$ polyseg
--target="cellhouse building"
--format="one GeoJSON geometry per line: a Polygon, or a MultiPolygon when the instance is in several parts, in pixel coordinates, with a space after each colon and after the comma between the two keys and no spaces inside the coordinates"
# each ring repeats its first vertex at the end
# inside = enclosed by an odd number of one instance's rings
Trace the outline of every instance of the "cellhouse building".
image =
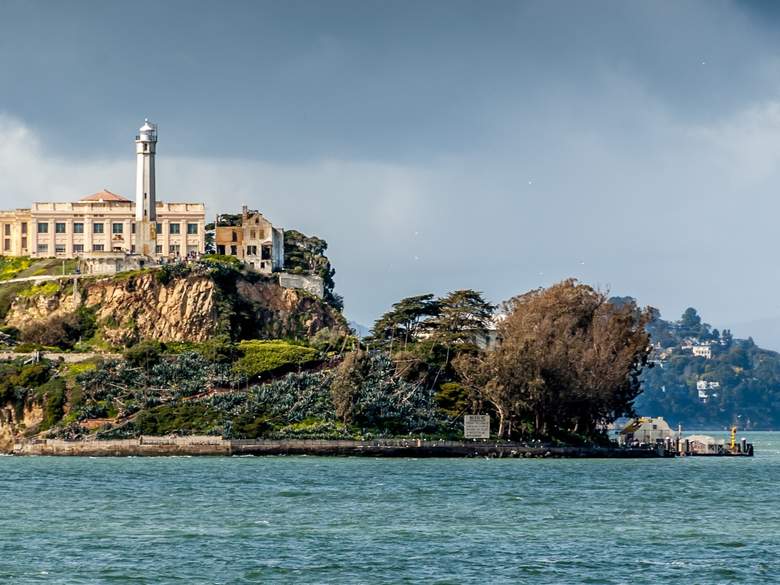
{"type": "Polygon", "coordinates": [[[155,159],[157,140],[157,126],[146,120],[135,139],[137,164],[135,202],[106,189],[71,202],[36,202],[28,209],[0,211],[0,256],[28,256],[34,258],[96,258],[114,255],[136,255],[155,259],[176,258],[194,255],[205,252],[205,205],[201,203],[177,202],[162,202],[157,200],[155,177],[155,159]]]}

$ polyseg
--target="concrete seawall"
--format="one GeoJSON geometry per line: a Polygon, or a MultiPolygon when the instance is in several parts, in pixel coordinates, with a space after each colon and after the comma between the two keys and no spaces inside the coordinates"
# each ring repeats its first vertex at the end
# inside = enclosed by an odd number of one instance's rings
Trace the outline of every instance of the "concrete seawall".
{"type": "Polygon", "coordinates": [[[564,458],[636,458],[659,457],[658,452],[644,449],[614,449],[594,447],[533,447],[517,443],[404,440],[355,441],[351,440],[227,440],[217,437],[204,436],[182,437],[151,437],[146,436],[135,439],[95,441],[38,440],[14,444],[13,454],[23,456],[188,456],[275,455],[365,456],[376,457],[460,457],[530,458],[541,457],[564,458]]]}

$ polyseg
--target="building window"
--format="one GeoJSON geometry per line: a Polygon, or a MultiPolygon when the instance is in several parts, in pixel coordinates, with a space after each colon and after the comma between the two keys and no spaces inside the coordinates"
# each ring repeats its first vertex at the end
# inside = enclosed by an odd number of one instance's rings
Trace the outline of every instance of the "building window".
{"type": "Polygon", "coordinates": [[[41,222],[37,224],[37,232],[40,234],[44,234],[48,233],[48,223],[45,223],[41,222]]]}
{"type": "Polygon", "coordinates": [[[234,256],[238,255],[237,254],[237,246],[233,245],[230,248],[230,254],[234,256]]]}
{"type": "Polygon", "coordinates": [[[169,245],[169,253],[172,254],[178,255],[180,250],[180,246],[176,244],[172,244],[174,245],[169,245]]]}
{"type": "Polygon", "coordinates": [[[26,222],[21,224],[21,228],[22,234],[27,234],[28,232],[28,225],[26,222]]]}
{"type": "Polygon", "coordinates": [[[73,225],[73,232],[76,233],[84,233],[84,226],[83,222],[75,222],[73,225]]]}
{"type": "Polygon", "coordinates": [[[37,247],[37,251],[39,254],[44,253],[48,253],[48,245],[46,244],[38,244],[37,247]]]}
{"type": "Polygon", "coordinates": [[[11,243],[9,239],[5,239],[4,242],[3,247],[4,251],[10,251],[11,247],[10,245],[11,243]]]}
{"type": "Polygon", "coordinates": [[[66,233],[66,227],[65,223],[58,222],[56,223],[55,224],[55,233],[62,234],[66,233]]]}
{"type": "Polygon", "coordinates": [[[112,226],[112,233],[115,234],[123,234],[123,224],[121,223],[113,223],[112,226]]]}
{"type": "Polygon", "coordinates": [[[194,223],[188,223],[187,226],[187,234],[191,235],[195,235],[198,234],[198,224],[194,223]]]}
{"type": "Polygon", "coordinates": [[[265,260],[270,260],[271,258],[271,247],[269,246],[263,246],[262,249],[262,259],[265,260]]]}
{"type": "Polygon", "coordinates": [[[256,232],[255,230],[251,230],[250,233],[250,239],[256,239],[256,232]]]}
{"type": "Polygon", "coordinates": [[[231,241],[236,242],[237,240],[237,233],[236,231],[232,231],[231,234],[231,241]]]}
{"type": "Polygon", "coordinates": [[[55,244],[55,253],[58,254],[64,254],[65,252],[65,245],[63,244],[55,244]]]}
{"type": "Polygon", "coordinates": [[[162,254],[162,245],[159,245],[159,244],[155,246],[155,253],[158,254],[162,254]]]}
{"type": "Polygon", "coordinates": [[[163,227],[161,223],[156,223],[156,233],[158,234],[162,234],[163,232],[163,227]]]}
{"type": "Polygon", "coordinates": [[[134,222],[131,227],[131,231],[133,235],[134,234],[136,233],[136,225],[134,222]]]}
{"type": "MultiPolygon", "coordinates": [[[[22,237],[21,242],[21,246],[23,250],[26,250],[27,248],[27,239],[26,237],[22,237]]],[[[25,224],[24,224],[22,225],[27,225],[25,224]]]]}
{"type": "Polygon", "coordinates": [[[75,244],[74,243],[73,248],[74,253],[83,253],[84,249],[84,248],[83,244],[75,244]]]}
{"type": "Polygon", "coordinates": [[[247,246],[246,249],[246,254],[249,256],[253,256],[257,255],[257,246],[247,246]]]}
{"type": "Polygon", "coordinates": [[[4,227],[4,235],[9,236],[11,235],[11,225],[9,224],[5,224],[4,227]]]}
{"type": "Polygon", "coordinates": [[[173,223],[169,224],[169,234],[180,234],[180,224],[176,223],[173,223]]]}
{"type": "Polygon", "coordinates": [[[102,244],[93,244],[92,249],[95,252],[99,252],[104,251],[104,245],[102,244]]]}
{"type": "Polygon", "coordinates": [[[102,223],[96,223],[94,224],[93,225],[93,233],[100,234],[104,233],[104,224],[102,223]]]}

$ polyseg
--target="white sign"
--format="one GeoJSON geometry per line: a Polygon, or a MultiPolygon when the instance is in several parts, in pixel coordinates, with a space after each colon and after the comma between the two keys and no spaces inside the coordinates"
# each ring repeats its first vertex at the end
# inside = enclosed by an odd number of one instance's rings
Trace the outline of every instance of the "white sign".
{"type": "Polygon", "coordinates": [[[464,415],[464,437],[467,439],[486,439],[490,438],[490,415],[464,415]]]}

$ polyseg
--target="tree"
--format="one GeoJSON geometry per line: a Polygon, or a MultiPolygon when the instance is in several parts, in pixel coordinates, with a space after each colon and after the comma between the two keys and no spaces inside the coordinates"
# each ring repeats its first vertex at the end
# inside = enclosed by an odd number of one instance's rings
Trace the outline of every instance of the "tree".
{"type": "Polygon", "coordinates": [[[650,351],[650,338],[644,327],[649,318],[649,311],[639,311],[632,301],[616,307],[603,294],[572,279],[545,289],[535,290],[512,299],[505,306],[507,317],[499,327],[502,344],[478,356],[461,355],[453,363],[463,382],[470,389],[477,408],[485,401],[494,408],[499,418],[499,436],[510,437],[513,429],[527,426],[535,436],[553,436],[572,432],[591,437],[597,434],[598,428],[620,416],[633,414],[633,401],[641,390],[639,378],[650,351]]]}
{"type": "Polygon", "coordinates": [[[434,332],[433,339],[449,347],[459,344],[465,344],[476,345],[482,339],[486,338],[495,307],[483,299],[482,293],[469,289],[453,291],[438,301],[440,313],[431,320],[434,332]]]}
{"type": "Polygon", "coordinates": [[[331,385],[331,397],[337,418],[345,424],[352,424],[353,413],[361,386],[368,377],[371,364],[368,354],[362,351],[349,352],[340,365],[336,368],[331,385]]]}
{"type": "Polygon", "coordinates": [[[393,348],[396,339],[401,340],[404,348],[411,342],[415,342],[422,331],[430,328],[429,318],[440,315],[440,303],[429,293],[405,298],[391,306],[392,308],[378,319],[371,330],[370,341],[393,348]]]}
{"type": "Polygon", "coordinates": [[[710,336],[710,325],[702,322],[702,321],[695,308],[689,307],[684,312],[680,320],[677,324],[678,332],[681,337],[692,337],[706,339],[710,336]]]}

